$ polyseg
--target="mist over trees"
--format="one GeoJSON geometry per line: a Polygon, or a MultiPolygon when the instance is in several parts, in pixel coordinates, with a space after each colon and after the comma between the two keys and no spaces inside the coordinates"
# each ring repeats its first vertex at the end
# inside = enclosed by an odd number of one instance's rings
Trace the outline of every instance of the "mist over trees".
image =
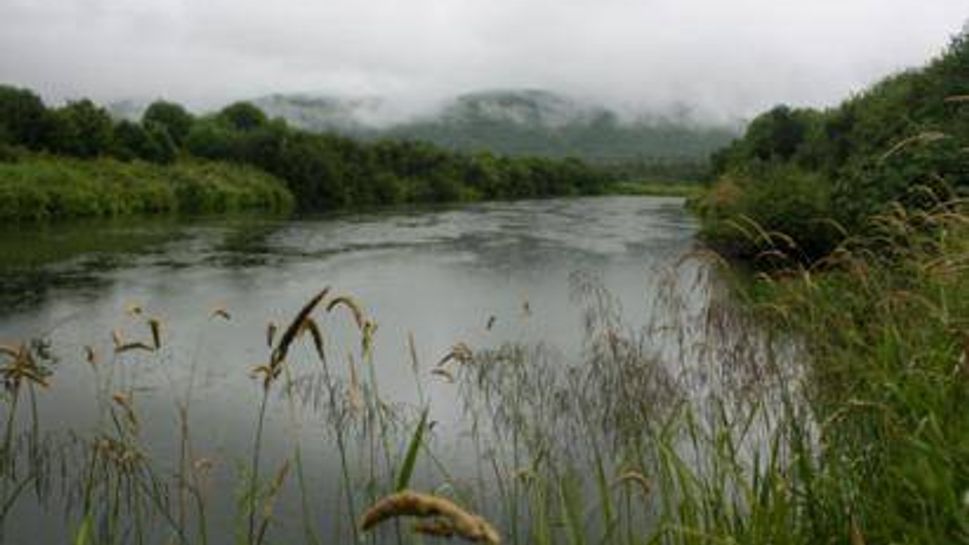
{"type": "Polygon", "coordinates": [[[487,151],[507,156],[574,157],[626,177],[673,181],[698,180],[706,171],[708,155],[737,137],[736,127],[693,119],[687,109],[648,116],[621,115],[603,106],[548,91],[532,89],[508,89],[465,93],[447,101],[438,109],[406,117],[391,115],[392,105],[380,98],[345,98],[315,95],[272,95],[256,99],[254,103],[271,115],[285,118],[290,124],[315,132],[335,133],[369,141],[389,138],[424,141],[449,150],[464,153],[487,151]]]}

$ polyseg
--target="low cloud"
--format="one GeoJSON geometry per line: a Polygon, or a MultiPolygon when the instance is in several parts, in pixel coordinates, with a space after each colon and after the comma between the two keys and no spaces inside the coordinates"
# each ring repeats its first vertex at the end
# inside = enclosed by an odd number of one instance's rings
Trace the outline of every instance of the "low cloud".
{"type": "Polygon", "coordinates": [[[416,110],[452,95],[478,89],[509,88],[543,88],[601,102],[627,112],[654,112],[686,107],[702,117],[729,119],[748,116],[773,104],[830,105],[886,74],[923,63],[940,52],[969,16],[964,0],[820,0],[795,2],[779,0],[571,0],[373,0],[363,3],[346,0],[193,0],[0,0],[0,81],[35,88],[52,101],[88,95],[101,101],[160,96],[201,107],[272,93],[304,92],[383,96],[416,110]]]}

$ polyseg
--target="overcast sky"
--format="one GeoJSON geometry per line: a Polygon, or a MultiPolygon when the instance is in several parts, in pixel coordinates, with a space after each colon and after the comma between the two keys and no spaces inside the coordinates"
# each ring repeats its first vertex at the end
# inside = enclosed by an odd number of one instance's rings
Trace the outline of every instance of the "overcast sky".
{"type": "Polygon", "coordinates": [[[780,102],[817,105],[831,104],[884,75],[923,63],[939,52],[969,17],[968,0],[166,0],[0,0],[0,81],[32,87],[49,100],[88,96],[103,102],[127,98],[163,97],[199,107],[276,92],[316,92],[397,97],[414,106],[452,94],[487,88],[542,88],[602,101],[614,107],[659,110],[680,103],[720,117],[745,116],[780,102]]]}

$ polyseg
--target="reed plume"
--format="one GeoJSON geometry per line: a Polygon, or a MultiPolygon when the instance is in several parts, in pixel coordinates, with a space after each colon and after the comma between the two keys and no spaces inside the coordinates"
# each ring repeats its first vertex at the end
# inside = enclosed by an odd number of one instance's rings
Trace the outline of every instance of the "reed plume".
{"type": "Polygon", "coordinates": [[[270,363],[272,367],[278,366],[286,357],[290,345],[300,332],[303,326],[305,321],[316,307],[325,297],[328,293],[330,288],[326,287],[306,303],[296,315],[281,337],[277,346],[273,351],[270,363]]]}
{"type": "Polygon", "coordinates": [[[422,533],[442,532],[433,535],[443,535],[449,527],[453,534],[472,542],[481,542],[497,545],[501,542],[498,531],[483,518],[465,510],[449,500],[438,496],[406,490],[385,497],[379,500],[364,513],[360,523],[362,530],[367,531],[386,520],[403,516],[413,516],[423,518],[435,518],[430,522],[419,527],[422,533]]]}
{"type": "Polygon", "coordinates": [[[342,296],[332,299],[325,309],[330,312],[339,305],[343,305],[351,311],[355,322],[359,330],[363,331],[365,327],[365,322],[364,315],[358,303],[352,298],[348,296],[342,296]]]}
{"type": "Polygon", "coordinates": [[[467,364],[472,362],[474,358],[473,352],[467,344],[463,342],[459,342],[453,346],[447,354],[437,363],[437,367],[440,368],[447,364],[448,362],[453,360],[463,364],[467,364]]]}

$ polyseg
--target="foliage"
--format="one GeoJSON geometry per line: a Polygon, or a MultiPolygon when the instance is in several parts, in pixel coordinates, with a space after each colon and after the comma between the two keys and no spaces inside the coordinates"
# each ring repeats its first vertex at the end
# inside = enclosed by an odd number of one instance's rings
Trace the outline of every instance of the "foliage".
{"type": "Polygon", "coordinates": [[[890,77],[834,108],[822,111],[779,106],[752,120],[744,136],[712,156],[713,169],[719,180],[701,207],[706,219],[705,233],[716,246],[751,257],[764,248],[752,248],[742,231],[729,228],[725,219],[742,214],[745,222],[760,224],[766,230],[782,229],[804,251],[798,256],[814,260],[833,250],[847,234],[864,234],[867,218],[884,210],[888,203],[899,201],[909,207],[925,203],[919,195],[926,186],[941,196],[950,187],[961,193],[969,189],[969,157],[963,144],[969,140],[969,76],[964,72],[969,51],[969,40],[962,35],[954,39],[944,54],[920,70],[909,70],[890,77]],[[777,185],[810,176],[813,189],[800,182],[789,185],[792,198],[781,198],[785,189],[777,185]],[[843,232],[836,237],[830,229],[817,229],[818,222],[836,223],[843,232]],[[728,192],[733,196],[728,202],[717,199],[728,192]],[[815,197],[823,194],[828,196],[819,201],[815,197]],[[805,197],[812,205],[805,208],[805,197]]]}
{"type": "MultiPolygon", "coordinates": [[[[253,166],[283,180],[302,210],[320,210],[387,205],[408,202],[439,202],[602,193],[612,174],[590,167],[576,159],[510,158],[485,153],[459,154],[421,142],[384,140],[366,143],[330,134],[318,134],[293,128],[281,119],[271,120],[252,103],[237,102],[214,114],[196,119],[178,104],[158,100],[147,109],[140,123],[129,121],[112,122],[107,112],[88,100],[72,102],[63,107],[47,110],[33,92],[0,86],[0,136],[8,145],[82,158],[111,157],[126,161],[141,160],[165,165],[192,157],[253,166]]],[[[210,209],[211,203],[198,204],[199,209],[210,209]]],[[[30,208],[22,216],[35,217],[30,208]]]]}
{"type": "Polygon", "coordinates": [[[87,160],[29,157],[15,163],[0,163],[0,221],[9,222],[88,217],[114,217],[141,213],[182,212],[201,213],[259,208],[273,210],[284,210],[292,206],[292,198],[279,181],[254,169],[218,163],[182,162],[169,166],[160,166],[138,161],[126,163],[111,159],[87,160]]]}
{"type": "MultiPolygon", "coordinates": [[[[962,326],[969,317],[969,276],[961,266],[968,252],[965,210],[960,203],[935,204],[927,211],[896,207],[871,219],[867,236],[845,245],[833,259],[837,268],[819,275],[802,269],[791,271],[786,281],[763,278],[753,287],[753,302],[764,323],[784,335],[798,335],[811,359],[807,384],[816,422],[820,455],[816,471],[803,491],[811,496],[814,522],[801,528],[807,542],[835,542],[838,532],[848,527],[861,543],[965,543],[969,538],[969,435],[969,413],[962,409],[969,396],[969,367],[966,362],[966,339],[962,326]]],[[[799,525],[811,522],[801,517],[799,525]]]]}
{"type": "Polygon", "coordinates": [[[48,114],[40,98],[34,93],[29,90],[0,85],[0,143],[7,142],[16,143],[32,149],[39,149],[43,144],[48,128],[48,114]]]}
{"type": "Polygon", "coordinates": [[[831,210],[829,188],[822,176],[789,164],[767,164],[751,171],[726,175],[699,205],[704,221],[701,232],[705,239],[727,255],[757,260],[757,264],[770,263],[759,259],[771,256],[763,254],[767,250],[784,252],[784,257],[809,262],[824,256],[840,239],[842,234],[831,222],[822,221],[831,210]]]}
{"type": "Polygon", "coordinates": [[[251,103],[245,102],[237,102],[226,107],[217,115],[217,119],[236,130],[245,131],[253,130],[266,124],[268,120],[265,114],[251,103]]]}
{"type": "Polygon", "coordinates": [[[115,148],[112,154],[123,160],[131,160],[138,159],[161,164],[168,164],[175,160],[176,149],[168,133],[164,128],[154,124],[149,124],[147,130],[144,125],[122,120],[116,125],[114,132],[115,148]]]}
{"type": "Polygon", "coordinates": [[[49,147],[54,152],[77,157],[88,158],[109,155],[113,144],[113,132],[112,121],[107,111],[89,100],[85,99],[69,103],[53,111],[53,124],[49,147]]]}
{"type": "Polygon", "coordinates": [[[165,129],[175,146],[181,146],[189,132],[194,122],[194,117],[185,108],[178,104],[161,100],[158,100],[149,105],[142,117],[142,124],[146,126],[155,125],[165,129]]]}

